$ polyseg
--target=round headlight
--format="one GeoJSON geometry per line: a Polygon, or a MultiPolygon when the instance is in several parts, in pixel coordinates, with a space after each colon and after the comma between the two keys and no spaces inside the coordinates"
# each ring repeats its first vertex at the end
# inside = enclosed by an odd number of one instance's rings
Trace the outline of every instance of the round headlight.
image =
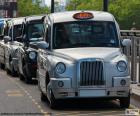
{"type": "Polygon", "coordinates": [[[122,61],[119,61],[117,64],[117,69],[121,72],[122,72],[126,71],[127,67],[127,66],[126,62],[122,61]]]}
{"type": "Polygon", "coordinates": [[[36,57],[36,53],[34,52],[30,52],[29,55],[30,60],[31,59],[35,59],[36,57]]]}
{"type": "Polygon", "coordinates": [[[66,68],[65,64],[60,62],[56,65],[56,68],[55,69],[56,73],[61,74],[65,72],[66,68]]]}

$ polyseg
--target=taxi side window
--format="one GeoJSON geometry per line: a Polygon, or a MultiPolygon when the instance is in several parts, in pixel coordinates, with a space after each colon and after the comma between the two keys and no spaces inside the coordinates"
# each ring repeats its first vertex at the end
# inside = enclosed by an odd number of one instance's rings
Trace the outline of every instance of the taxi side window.
{"type": "Polygon", "coordinates": [[[12,28],[13,30],[12,25],[9,29],[8,36],[10,36],[12,39],[13,34],[12,36],[13,32],[12,28]]]}
{"type": "Polygon", "coordinates": [[[6,25],[4,29],[4,35],[7,36],[8,34],[8,32],[9,28],[7,24],[6,25]]]}
{"type": "Polygon", "coordinates": [[[51,28],[49,24],[47,23],[46,22],[45,27],[44,33],[45,41],[48,43],[50,43],[50,34],[51,36],[50,32],[51,28]]]}

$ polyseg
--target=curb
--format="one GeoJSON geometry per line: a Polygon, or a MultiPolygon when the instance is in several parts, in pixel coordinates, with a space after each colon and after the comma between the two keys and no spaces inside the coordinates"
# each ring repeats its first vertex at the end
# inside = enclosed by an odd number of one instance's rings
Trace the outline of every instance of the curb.
{"type": "Polygon", "coordinates": [[[130,104],[129,108],[134,109],[139,109],[139,108],[131,104],[130,104]]]}

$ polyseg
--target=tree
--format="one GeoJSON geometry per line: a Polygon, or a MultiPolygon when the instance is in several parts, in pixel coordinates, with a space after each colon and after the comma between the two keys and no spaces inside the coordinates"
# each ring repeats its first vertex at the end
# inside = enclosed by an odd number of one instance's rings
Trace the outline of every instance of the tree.
{"type": "Polygon", "coordinates": [[[49,11],[48,7],[41,7],[40,5],[40,1],[38,0],[36,0],[33,4],[32,0],[19,0],[17,1],[18,7],[18,15],[21,16],[27,16],[31,15],[44,14],[49,12],[49,11]]]}
{"type": "Polygon", "coordinates": [[[71,0],[67,7],[67,10],[102,10],[103,0],[71,0]]]}
{"type": "Polygon", "coordinates": [[[121,29],[130,29],[134,26],[136,27],[134,28],[140,29],[140,0],[112,0],[110,3],[109,7],[109,11],[113,14],[114,14],[115,17],[118,21],[120,25],[121,29]],[[133,25],[134,24],[136,25],[133,25]]]}

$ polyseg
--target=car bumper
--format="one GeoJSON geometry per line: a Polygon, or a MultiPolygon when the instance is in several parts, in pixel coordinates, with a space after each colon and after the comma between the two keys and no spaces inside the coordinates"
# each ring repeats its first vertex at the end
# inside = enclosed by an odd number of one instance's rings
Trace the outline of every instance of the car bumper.
{"type": "MultiPolygon", "coordinates": [[[[116,86],[108,87],[104,86],[104,87],[93,86],[87,87],[82,87],[72,88],[71,84],[72,86],[71,79],[69,78],[51,78],[50,85],[55,98],[58,99],[76,98],[98,98],[102,97],[107,98],[115,98],[128,97],[129,93],[130,93],[129,80],[130,79],[126,78],[127,83],[126,86],[114,85],[116,86]]],[[[116,80],[115,81],[119,82],[119,80],[117,80],[121,78],[116,79],[115,77],[116,80]]]]}

